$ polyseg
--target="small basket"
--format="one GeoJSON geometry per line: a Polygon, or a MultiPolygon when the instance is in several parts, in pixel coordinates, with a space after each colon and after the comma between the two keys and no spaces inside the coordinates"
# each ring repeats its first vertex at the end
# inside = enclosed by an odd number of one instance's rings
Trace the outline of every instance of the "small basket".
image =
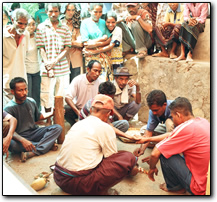
{"type": "MultiPolygon", "coordinates": [[[[140,128],[129,128],[127,132],[126,133],[126,134],[131,135],[132,135],[132,136],[136,134],[137,135],[141,135],[140,130],[140,128]]],[[[120,136],[117,137],[123,142],[126,143],[135,143],[135,140],[131,140],[127,138],[120,136]]]]}

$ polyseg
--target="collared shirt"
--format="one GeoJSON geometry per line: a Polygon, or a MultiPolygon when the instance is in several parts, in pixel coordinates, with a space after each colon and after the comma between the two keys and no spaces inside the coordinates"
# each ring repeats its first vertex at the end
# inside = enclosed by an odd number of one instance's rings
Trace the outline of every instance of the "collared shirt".
{"type": "Polygon", "coordinates": [[[196,20],[200,23],[205,23],[206,19],[208,15],[208,3],[196,3],[195,8],[193,4],[194,3],[185,3],[184,6],[184,20],[187,21],[189,20],[190,16],[191,13],[192,17],[197,17],[196,20]]]}
{"type": "Polygon", "coordinates": [[[162,119],[154,115],[153,114],[151,110],[149,110],[149,116],[147,126],[147,130],[152,132],[156,128],[159,123],[165,123],[165,121],[169,118],[173,119],[172,118],[170,111],[169,106],[173,101],[174,100],[167,100],[167,104],[164,114],[164,118],[162,119]]]}
{"type": "Polygon", "coordinates": [[[98,88],[101,82],[101,81],[99,78],[96,80],[90,83],[87,79],[86,73],[75,77],[70,84],[67,90],[66,95],[66,96],[74,101],[76,106],[79,110],[82,109],[88,100],[94,98],[98,93],[98,88]]]}
{"type": "Polygon", "coordinates": [[[176,24],[182,24],[184,21],[184,6],[179,3],[178,6],[177,10],[175,12],[169,7],[168,7],[165,15],[164,22],[170,22],[176,24]]]}
{"type": "MultiPolygon", "coordinates": [[[[39,25],[36,32],[36,40],[37,48],[41,48],[41,47],[45,48],[46,55],[49,62],[50,61],[56,59],[64,49],[66,47],[71,47],[71,35],[69,30],[67,26],[66,25],[62,25],[62,24],[59,20],[59,24],[57,25],[57,29],[55,30],[50,21],[50,19],[46,19],[43,23],[39,24],[39,25]]],[[[69,66],[66,57],[64,57],[57,63],[53,69],[54,71],[55,77],[62,76],[69,74],[70,74],[69,66]]],[[[44,68],[42,71],[42,76],[47,76],[47,72],[44,68]]]]}
{"type": "Polygon", "coordinates": [[[27,81],[26,67],[25,62],[26,55],[29,49],[29,41],[30,39],[29,32],[25,30],[23,34],[20,39],[19,45],[17,46],[16,40],[15,40],[13,35],[12,35],[7,31],[13,26],[11,25],[7,26],[3,29],[3,88],[8,88],[9,90],[9,82],[15,77],[22,77],[27,81]]]}

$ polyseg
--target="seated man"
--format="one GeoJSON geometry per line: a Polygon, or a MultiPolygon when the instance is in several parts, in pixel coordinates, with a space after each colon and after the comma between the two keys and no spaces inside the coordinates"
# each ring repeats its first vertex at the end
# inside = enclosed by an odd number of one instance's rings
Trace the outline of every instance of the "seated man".
{"type": "Polygon", "coordinates": [[[3,111],[3,132],[2,130],[3,136],[3,156],[6,152],[6,158],[7,158],[9,154],[8,149],[10,145],[11,140],[15,131],[17,126],[17,122],[16,118],[15,118],[9,114],[5,111],[3,111]]]}
{"type": "Polygon", "coordinates": [[[58,145],[54,142],[58,138],[62,131],[61,126],[56,124],[51,126],[45,127],[40,127],[34,123],[38,121],[38,120],[42,120],[48,118],[54,114],[50,114],[46,117],[38,111],[36,103],[34,99],[27,97],[27,85],[26,80],[20,77],[16,77],[10,81],[10,86],[11,92],[15,97],[5,106],[4,110],[9,113],[17,119],[17,125],[16,130],[11,141],[9,149],[12,153],[21,153],[21,161],[24,162],[28,159],[36,155],[40,155],[46,153],[51,149],[57,149],[58,145]]]}
{"type": "Polygon", "coordinates": [[[151,156],[147,157],[145,161],[149,161],[150,168],[148,176],[154,182],[154,174],[157,174],[158,170],[156,164],[160,158],[161,167],[165,181],[165,183],[161,184],[159,187],[165,191],[180,193],[184,193],[186,189],[190,194],[197,195],[205,195],[206,190],[207,176],[208,169],[210,158],[210,123],[206,120],[199,117],[195,118],[192,111],[192,107],[190,102],[186,98],[182,97],[178,97],[169,106],[174,123],[177,126],[169,137],[159,142],[153,150],[151,156]],[[182,153],[183,157],[178,154],[182,153]]]}
{"type": "Polygon", "coordinates": [[[79,75],[74,78],[68,88],[65,98],[65,100],[68,105],[65,105],[65,120],[71,124],[71,127],[76,121],[80,113],[80,111],[84,106],[88,100],[93,98],[98,94],[98,90],[99,84],[102,82],[98,78],[101,73],[102,68],[100,63],[96,60],[91,60],[88,64],[87,70],[86,74],[79,75]]]}
{"type": "MultiPolygon", "coordinates": [[[[98,94],[92,103],[91,111],[91,115],[73,125],[66,136],[55,164],[54,173],[54,179],[57,185],[64,191],[70,194],[77,195],[103,195],[112,194],[110,188],[122,180],[126,176],[130,174],[135,175],[138,173],[137,158],[131,153],[127,151],[122,151],[118,152],[117,149],[116,136],[114,131],[107,121],[109,117],[113,112],[114,104],[113,100],[109,96],[98,94]]],[[[113,194],[117,194],[117,192],[113,190],[113,194]]]]}
{"type": "MultiPolygon", "coordinates": [[[[127,120],[123,120],[121,115],[114,109],[114,113],[118,118],[119,116],[119,120],[115,121],[113,121],[113,116],[110,116],[108,120],[108,122],[113,128],[117,136],[121,136],[129,139],[138,140],[138,137],[132,136],[125,133],[128,129],[129,128],[129,124],[127,120]]],[[[113,100],[116,90],[116,89],[113,83],[109,81],[108,81],[101,83],[99,86],[99,94],[104,94],[112,98],[113,100]]],[[[81,120],[89,116],[91,107],[91,103],[93,102],[94,98],[92,99],[90,99],[81,110],[80,113],[79,119],[81,120]]]]}
{"type": "MultiPolygon", "coordinates": [[[[142,127],[140,131],[140,132],[144,134],[145,137],[151,137],[155,135],[163,134],[167,132],[171,132],[173,130],[174,126],[170,112],[169,105],[171,104],[172,100],[167,100],[166,96],[164,92],[160,90],[154,90],[149,93],[147,97],[147,101],[149,108],[149,113],[148,124],[142,127]]],[[[134,151],[134,155],[139,156],[143,154],[144,154],[145,149],[149,146],[154,146],[152,142],[150,143],[153,145],[149,145],[149,143],[141,144],[140,148],[138,148],[134,151]]]]}
{"type": "Polygon", "coordinates": [[[136,51],[138,52],[137,57],[140,58],[144,58],[147,54],[149,48],[149,54],[151,54],[151,49],[154,41],[152,37],[152,23],[151,16],[147,10],[141,9],[139,3],[126,3],[127,9],[130,15],[126,19],[126,23],[129,24],[130,24],[132,32],[133,35],[135,40],[136,46],[136,51]]]}
{"type": "Polygon", "coordinates": [[[140,88],[138,83],[132,79],[130,79],[131,74],[129,74],[129,71],[127,67],[123,67],[121,68],[119,67],[114,75],[115,79],[114,84],[116,88],[116,92],[114,98],[115,108],[118,112],[123,118],[124,119],[128,121],[135,116],[135,115],[139,110],[141,106],[141,97],[140,88]],[[134,101],[130,102],[131,97],[135,99],[134,101]]]}

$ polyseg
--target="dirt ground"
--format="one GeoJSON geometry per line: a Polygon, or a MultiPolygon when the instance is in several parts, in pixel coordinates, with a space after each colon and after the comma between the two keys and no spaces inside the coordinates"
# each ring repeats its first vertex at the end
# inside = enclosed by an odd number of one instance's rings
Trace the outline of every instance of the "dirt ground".
{"type": "MultiPolygon", "coordinates": [[[[20,160],[20,155],[10,154],[8,159],[6,161],[4,156],[3,159],[23,180],[26,184],[30,185],[33,181],[35,176],[43,172],[51,172],[49,166],[54,164],[57,156],[62,145],[59,145],[58,151],[51,151],[43,155],[39,156],[29,159],[23,164],[20,160]]],[[[159,188],[160,183],[164,182],[159,161],[157,165],[159,171],[158,176],[155,177],[156,182],[149,181],[147,174],[143,173],[139,173],[133,177],[127,177],[113,187],[118,191],[120,195],[176,195],[173,193],[169,193],[164,191],[159,188]]],[[[37,192],[40,195],[69,195],[63,191],[55,184],[52,173],[49,178],[49,182],[47,184],[45,188],[37,192]]],[[[132,143],[125,143],[117,138],[118,150],[125,150],[133,152],[135,148],[139,147],[139,145],[132,143]]],[[[147,149],[144,155],[140,157],[138,162],[140,166],[147,170],[148,170],[148,164],[144,163],[141,163],[141,159],[151,154],[152,149],[147,149]]],[[[140,127],[142,123],[132,123],[133,127],[140,127]]],[[[183,195],[188,195],[188,193],[183,195]]]]}

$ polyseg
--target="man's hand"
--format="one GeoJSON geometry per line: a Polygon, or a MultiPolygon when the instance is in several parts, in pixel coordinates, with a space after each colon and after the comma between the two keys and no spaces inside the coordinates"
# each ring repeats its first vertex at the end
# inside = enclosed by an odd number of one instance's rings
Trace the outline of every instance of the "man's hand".
{"type": "Polygon", "coordinates": [[[136,148],[133,153],[134,155],[138,157],[144,154],[144,150],[140,148],[136,148]]]}
{"type": "Polygon", "coordinates": [[[197,20],[195,19],[197,18],[190,18],[188,25],[190,26],[194,26],[198,24],[197,20]]]}
{"type": "Polygon", "coordinates": [[[32,144],[33,143],[28,140],[24,139],[23,138],[22,142],[21,142],[26,151],[30,151],[35,150],[36,152],[36,149],[34,145],[32,144]]]}
{"type": "Polygon", "coordinates": [[[149,137],[143,137],[145,136],[141,137],[142,138],[135,143],[137,144],[141,144],[149,142],[149,137]]]}
{"type": "Polygon", "coordinates": [[[131,87],[135,85],[138,86],[139,85],[135,80],[131,79],[132,80],[129,80],[127,84],[131,87]]]}
{"type": "Polygon", "coordinates": [[[150,169],[148,173],[148,176],[150,180],[155,181],[154,177],[154,173],[157,177],[158,173],[158,169],[155,167],[154,169],[150,169]]]}
{"type": "Polygon", "coordinates": [[[8,149],[10,145],[11,140],[12,139],[8,138],[8,136],[4,138],[3,139],[3,154],[7,153],[6,154],[6,159],[7,159],[9,154],[8,149]]]}
{"type": "Polygon", "coordinates": [[[128,16],[126,19],[126,23],[132,22],[135,21],[138,15],[130,15],[132,16],[128,16]]]}

